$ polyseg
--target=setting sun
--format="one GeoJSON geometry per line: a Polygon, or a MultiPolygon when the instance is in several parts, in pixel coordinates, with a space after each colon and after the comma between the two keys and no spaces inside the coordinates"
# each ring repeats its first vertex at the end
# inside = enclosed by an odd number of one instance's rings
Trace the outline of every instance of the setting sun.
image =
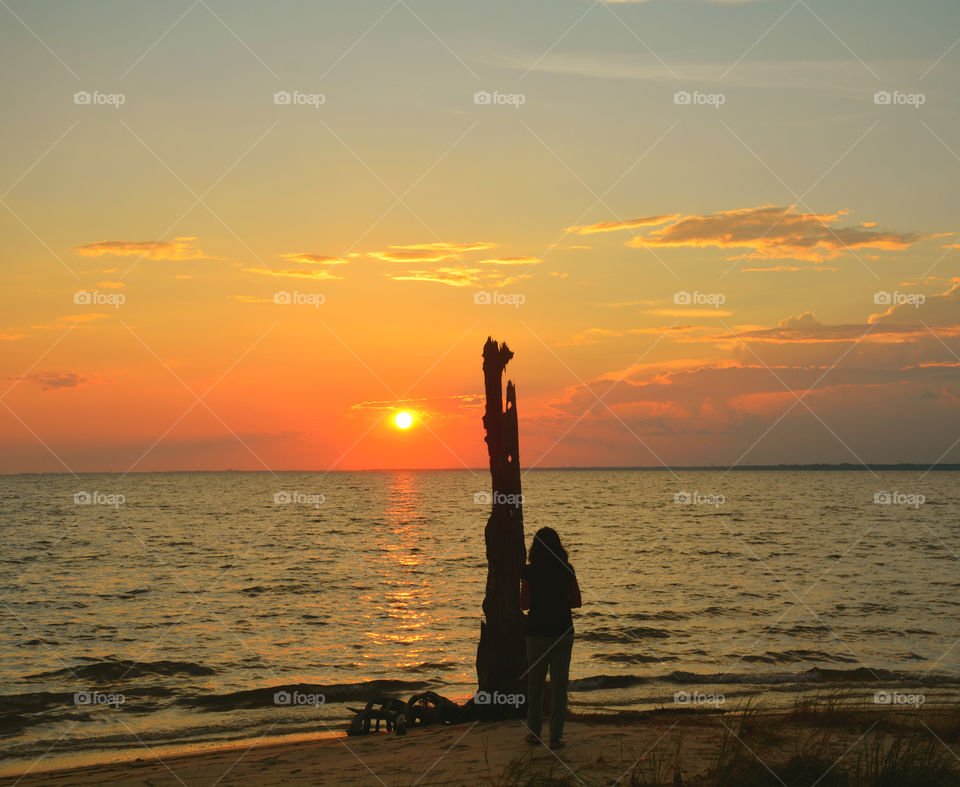
{"type": "Polygon", "coordinates": [[[413,419],[412,415],[407,412],[400,412],[396,414],[394,421],[397,427],[401,429],[407,429],[412,425],[413,419]]]}

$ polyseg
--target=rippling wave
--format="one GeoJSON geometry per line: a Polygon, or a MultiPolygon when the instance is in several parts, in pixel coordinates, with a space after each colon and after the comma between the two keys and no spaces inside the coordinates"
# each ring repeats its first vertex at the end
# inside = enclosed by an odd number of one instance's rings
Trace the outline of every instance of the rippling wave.
{"type": "MultiPolygon", "coordinates": [[[[36,756],[70,729],[63,751],[133,748],[136,736],[159,746],[341,728],[351,706],[385,694],[405,697],[429,687],[460,701],[472,694],[485,571],[483,532],[487,511],[472,500],[489,483],[484,473],[429,471],[315,474],[223,473],[0,477],[2,508],[0,671],[0,747],[9,758],[36,756]],[[77,491],[122,492],[125,505],[75,505],[77,491]],[[306,496],[324,495],[322,506],[274,503],[279,491],[306,496]],[[277,695],[313,698],[313,704],[278,703],[277,695]]],[[[677,690],[719,688],[731,696],[757,696],[767,703],[788,702],[789,693],[833,687],[857,692],[903,684],[955,690],[960,684],[957,559],[960,492],[957,473],[835,472],[686,472],[542,471],[524,476],[526,531],[550,524],[563,535],[583,589],[584,607],[575,614],[571,702],[596,707],[652,707],[669,703],[677,690]],[[916,509],[874,504],[874,493],[883,488],[922,493],[928,502],[916,509]],[[722,507],[677,504],[673,495],[683,490],[724,494],[722,507]]]]}

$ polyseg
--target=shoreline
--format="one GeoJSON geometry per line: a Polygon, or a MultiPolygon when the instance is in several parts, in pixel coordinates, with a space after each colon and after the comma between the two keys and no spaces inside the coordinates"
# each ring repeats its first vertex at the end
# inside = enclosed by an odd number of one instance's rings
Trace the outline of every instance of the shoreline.
{"type": "Polygon", "coordinates": [[[567,720],[564,738],[568,745],[557,753],[525,743],[522,721],[477,722],[410,729],[404,737],[384,732],[350,738],[342,731],[305,736],[302,740],[264,742],[242,745],[213,745],[203,749],[152,756],[146,751],[126,757],[114,757],[88,763],[42,769],[42,764],[0,778],[0,787],[44,787],[49,785],[150,784],[225,784],[289,784],[293,783],[408,784],[486,783],[503,776],[517,759],[530,755],[548,765],[584,761],[600,745],[602,757],[612,755],[605,748],[631,738],[652,743],[668,729],[681,725],[672,716],[686,716],[685,730],[713,727],[721,713],[669,711],[643,711],[618,714],[588,714],[567,720]],[[322,764],[323,774],[309,768],[322,764]],[[607,734],[613,728],[627,732],[607,734]]]}
{"type": "Polygon", "coordinates": [[[411,728],[405,736],[383,733],[351,738],[342,733],[312,735],[300,740],[211,747],[203,751],[105,761],[75,767],[42,769],[42,760],[21,775],[0,777],[0,787],[47,787],[51,785],[148,784],[154,785],[267,784],[518,784],[544,777],[555,784],[630,783],[673,783],[708,785],[726,774],[775,773],[779,777],[802,772],[812,780],[831,769],[859,775],[858,768],[871,767],[869,753],[877,748],[897,752],[896,768],[906,764],[959,780],[960,705],[920,710],[845,705],[828,696],[783,711],[757,710],[747,707],[723,711],[673,709],[615,714],[580,713],[569,716],[564,734],[565,748],[555,751],[523,741],[525,730],[520,720],[411,728]]]}
{"type": "MultiPolygon", "coordinates": [[[[89,769],[119,773],[125,768],[141,768],[144,761],[200,761],[210,757],[219,762],[232,752],[263,751],[269,748],[313,747],[345,738],[352,745],[356,741],[394,739],[396,735],[384,733],[350,737],[346,733],[351,718],[315,718],[311,728],[259,734],[253,731],[214,739],[188,740],[139,738],[132,730],[121,748],[79,748],[71,752],[58,752],[57,747],[63,739],[46,748],[51,738],[39,750],[35,757],[22,754],[0,759],[0,786],[17,783],[18,778],[38,779],[42,785],[58,774],[79,774],[89,769]]],[[[745,712],[773,720],[789,716],[800,707],[826,703],[834,708],[864,714],[903,713],[903,706],[877,704],[875,686],[829,683],[795,692],[761,690],[756,693],[724,695],[727,686],[704,684],[675,693],[672,703],[665,701],[634,703],[603,702],[595,703],[575,702],[568,709],[572,723],[586,722],[592,727],[648,725],[656,718],[676,718],[682,727],[704,718],[737,718],[745,712]],[[676,694],[687,694],[688,698],[677,700],[676,694]]],[[[960,719],[960,692],[955,685],[931,690],[931,686],[899,684],[885,692],[921,697],[920,708],[925,712],[940,714],[953,710],[960,719]]],[[[466,729],[472,721],[446,727],[409,728],[411,733],[442,729],[466,729]]]]}
{"type": "Polygon", "coordinates": [[[6,784],[5,780],[14,779],[41,774],[55,774],[116,766],[120,767],[144,760],[168,760],[217,755],[226,755],[234,751],[240,752],[253,748],[302,745],[321,742],[347,736],[344,729],[332,728],[320,732],[267,735],[256,738],[243,737],[232,740],[189,743],[143,744],[142,748],[132,748],[121,750],[102,750],[94,749],[63,755],[49,768],[34,767],[43,759],[24,760],[6,765],[0,759],[0,785],[6,784]],[[144,757],[145,751],[154,754],[144,757]]]}

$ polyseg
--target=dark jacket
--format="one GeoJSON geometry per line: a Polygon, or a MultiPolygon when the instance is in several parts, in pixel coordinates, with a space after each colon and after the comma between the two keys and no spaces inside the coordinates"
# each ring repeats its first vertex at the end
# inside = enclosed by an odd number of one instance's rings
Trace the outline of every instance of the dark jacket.
{"type": "Polygon", "coordinates": [[[580,606],[579,589],[575,572],[572,566],[543,568],[537,569],[528,563],[524,567],[521,577],[527,582],[530,594],[529,603],[529,613],[526,619],[526,635],[531,636],[560,636],[573,633],[573,624],[570,606],[580,606]]]}

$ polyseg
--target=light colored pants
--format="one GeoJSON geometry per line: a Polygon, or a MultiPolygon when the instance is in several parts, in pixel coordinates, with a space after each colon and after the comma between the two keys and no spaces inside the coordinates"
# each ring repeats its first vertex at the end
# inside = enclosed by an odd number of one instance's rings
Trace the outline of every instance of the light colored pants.
{"type": "Polygon", "coordinates": [[[573,640],[573,633],[558,637],[526,636],[526,644],[528,671],[527,726],[532,733],[540,738],[542,723],[542,709],[545,678],[549,667],[551,689],[550,740],[559,740],[562,736],[567,704],[567,689],[573,640]]]}

